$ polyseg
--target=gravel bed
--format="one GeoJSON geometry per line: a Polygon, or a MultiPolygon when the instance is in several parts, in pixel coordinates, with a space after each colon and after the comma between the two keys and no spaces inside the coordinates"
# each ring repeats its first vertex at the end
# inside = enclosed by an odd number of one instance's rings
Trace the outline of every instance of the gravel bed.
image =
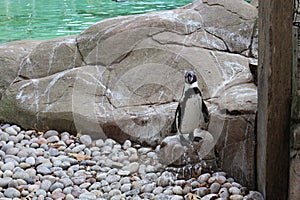
{"type": "Polygon", "coordinates": [[[92,140],[90,136],[86,135],[74,136],[66,132],[60,133],[54,130],[43,132],[38,132],[34,130],[23,130],[16,125],[2,124],[0,128],[0,199],[27,199],[38,200],[63,199],[67,200],[80,199],[91,200],[95,199],[102,200],[108,199],[113,200],[138,200],[142,199],[171,200],[197,199],[208,200],[259,200],[263,199],[260,193],[254,191],[250,191],[231,178],[226,176],[226,172],[205,173],[187,180],[180,179],[173,173],[167,170],[158,161],[158,157],[155,149],[132,144],[128,139],[122,145],[111,139],[92,140]]]}

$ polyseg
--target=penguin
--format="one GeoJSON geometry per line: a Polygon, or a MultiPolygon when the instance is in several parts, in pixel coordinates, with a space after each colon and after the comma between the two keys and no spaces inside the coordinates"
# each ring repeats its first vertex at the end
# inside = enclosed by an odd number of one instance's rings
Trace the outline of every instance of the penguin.
{"type": "Polygon", "coordinates": [[[180,99],[175,113],[175,117],[171,127],[171,133],[184,134],[193,134],[194,130],[203,126],[204,124],[209,122],[209,113],[206,105],[203,99],[202,94],[198,86],[196,74],[191,70],[185,71],[185,83],[182,95],[180,99]]]}

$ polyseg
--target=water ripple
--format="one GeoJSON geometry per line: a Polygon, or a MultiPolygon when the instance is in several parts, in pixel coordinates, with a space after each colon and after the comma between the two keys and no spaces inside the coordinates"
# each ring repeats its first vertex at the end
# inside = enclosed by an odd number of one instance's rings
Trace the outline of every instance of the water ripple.
{"type": "Polygon", "coordinates": [[[48,39],[60,36],[72,35],[80,33],[82,30],[95,23],[106,18],[114,17],[122,15],[137,14],[156,11],[173,9],[187,4],[193,2],[193,0],[167,0],[163,1],[159,0],[131,0],[120,3],[110,0],[45,0],[41,1],[31,0],[0,0],[0,43],[11,41],[27,39],[48,39]]]}

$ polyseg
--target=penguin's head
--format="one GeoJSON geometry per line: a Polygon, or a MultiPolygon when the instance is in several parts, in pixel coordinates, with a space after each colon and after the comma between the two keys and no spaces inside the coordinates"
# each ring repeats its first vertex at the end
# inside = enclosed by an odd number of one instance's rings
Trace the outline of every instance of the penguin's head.
{"type": "Polygon", "coordinates": [[[187,70],[189,71],[185,71],[185,82],[188,84],[192,84],[197,81],[197,79],[196,74],[191,70],[187,70]]]}

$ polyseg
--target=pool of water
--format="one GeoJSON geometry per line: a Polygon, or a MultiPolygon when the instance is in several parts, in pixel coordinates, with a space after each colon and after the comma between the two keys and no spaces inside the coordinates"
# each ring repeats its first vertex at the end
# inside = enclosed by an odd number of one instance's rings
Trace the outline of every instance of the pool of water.
{"type": "Polygon", "coordinates": [[[94,23],[106,18],[114,17],[124,15],[139,14],[148,12],[173,9],[187,4],[193,2],[193,0],[129,0],[125,2],[117,2],[110,0],[0,0],[0,43],[18,40],[33,39],[47,39],[77,34],[94,23]]]}

